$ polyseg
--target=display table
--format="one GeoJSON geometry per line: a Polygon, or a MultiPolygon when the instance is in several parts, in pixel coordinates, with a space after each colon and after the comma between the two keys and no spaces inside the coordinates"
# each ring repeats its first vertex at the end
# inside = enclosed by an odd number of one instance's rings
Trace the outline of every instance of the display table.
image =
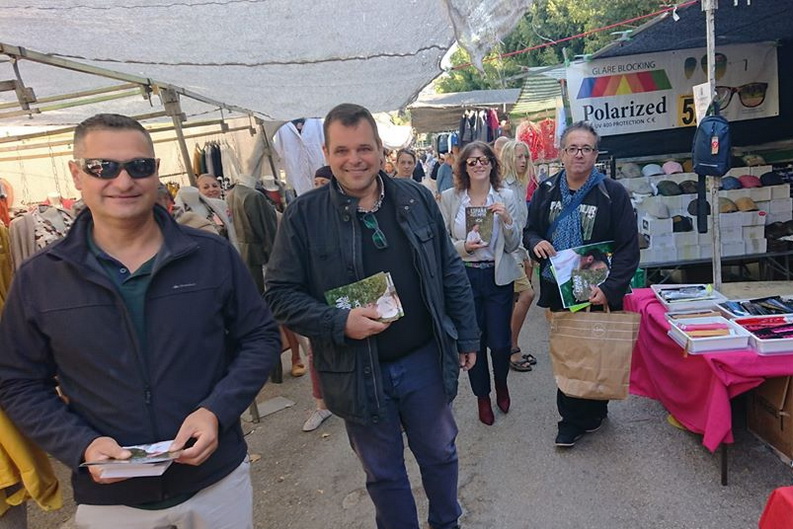
{"type": "MultiPolygon", "coordinates": [[[[730,399],[759,385],[767,378],[793,375],[793,358],[789,355],[761,356],[749,349],[686,356],[682,348],[667,335],[669,325],[665,318],[665,310],[650,288],[636,289],[625,298],[625,310],[641,313],[642,318],[637,343],[633,353],[630,383],[630,393],[659,400],[670,414],[689,430],[703,435],[703,445],[713,453],[722,443],[733,443],[730,399]]],[[[722,482],[726,484],[726,458],[722,459],[722,482]]]]}
{"type": "Polygon", "coordinates": [[[793,520],[793,487],[782,487],[774,490],[771,494],[759,522],[759,529],[789,529],[793,520]]]}

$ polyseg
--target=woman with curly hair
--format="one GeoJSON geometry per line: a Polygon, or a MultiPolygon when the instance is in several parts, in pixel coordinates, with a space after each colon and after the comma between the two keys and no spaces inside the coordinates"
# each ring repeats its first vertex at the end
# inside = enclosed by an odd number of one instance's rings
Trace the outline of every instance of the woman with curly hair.
{"type": "Polygon", "coordinates": [[[457,157],[455,187],[441,193],[440,207],[450,236],[464,263],[473,292],[478,324],[482,332],[476,364],[468,371],[471,388],[478,399],[479,420],[485,424],[493,425],[494,417],[490,398],[491,384],[487,351],[490,350],[497,405],[502,412],[507,413],[510,406],[510,397],[507,384],[510,350],[510,321],[513,303],[513,282],[522,275],[511,253],[519,247],[521,231],[517,221],[517,200],[512,191],[502,186],[499,170],[499,162],[490,146],[479,141],[466,144],[457,157]],[[471,229],[470,208],[478,208],[481,216],[479,240],[468,239],[467,234],[471,229]],[[489,230],[481,226],[492,226],[489,230]]]}

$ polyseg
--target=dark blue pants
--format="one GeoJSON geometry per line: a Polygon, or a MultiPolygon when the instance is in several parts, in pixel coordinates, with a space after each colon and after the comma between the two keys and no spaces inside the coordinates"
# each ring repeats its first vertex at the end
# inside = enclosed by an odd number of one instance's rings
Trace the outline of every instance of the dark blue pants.
{"type": "Polygon", "coordinates": [[[474,367],[468,371],[469,379],[473,393],[478,397],[485,397],[490,394],[491,388],[487,356],[487,350],[490,349],[494,378],[496,385],[505,387],[509,370],[509,358],[511,351],[511,330],[510,323],[513,306],[513,283],[501,286],[495,284],[494,276],[495,268],[474,268],[466,267],[474,298],[477,321],[481,331],[480,346],[474,367]]]}
{"type": "Polygon", "coordinates": [[[451,529],[456,527],[461,511],[457,498],[458,462],[455,440],[458,431],[452,412],[448,396],[444,393],[438,350],[434,341],[407,356],[392,362],[381,364],[384,391],[386,396],[385,411],[378,423],[363,425],[346,421],[348,437],[365,470],[367,489],[376,509],[377,529],[419,529],[417,510],[404,462],[404,445],[401,429],[403,424],[409,446],[419,465],[424,489],[429,501],[428,522],[433,529],[451,529]]]}

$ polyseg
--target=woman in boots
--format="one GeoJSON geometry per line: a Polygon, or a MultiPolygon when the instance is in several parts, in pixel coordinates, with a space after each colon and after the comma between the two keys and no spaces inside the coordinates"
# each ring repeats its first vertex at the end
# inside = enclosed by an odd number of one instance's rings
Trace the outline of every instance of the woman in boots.
{"type": "Polygon", "coordinates": [[[495,421],[490,398],[491,384],[486,352],[490,350],[497,405],[502,412],[507,413],[511,404],[507,383],[511,345],[510,321],[513,302],[513,282],[522,275],[511,253],[517,249],[520,242],[520,228],[514,220],[517,216],[517,199],[509,189],[502,187],[499,172],[499,164],[492,149],[486,143],[474,142],[465,146],[458,155],[455,169],[456,179],[455,187],[442,192],[440,206],[449,233],[465,265],[474,296],[478,323],[482,332],[477,362],[468,373],[472,390],[478,398],[479,419],[489,426],[495,421]],[[479,225],[479,238],[468,240],[467,235],[475,223],[479,225]]]}

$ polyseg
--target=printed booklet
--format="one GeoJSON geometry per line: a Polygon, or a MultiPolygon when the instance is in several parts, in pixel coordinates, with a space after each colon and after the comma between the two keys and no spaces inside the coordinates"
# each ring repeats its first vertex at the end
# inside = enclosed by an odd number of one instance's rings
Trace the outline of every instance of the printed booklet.
{"type": "Polygon", "coordinates": [[[387,272],[380,272],[362,280],[340,287],[325,292],[326,301],[331,306],[344,309],[350,309],[369,306],[375,306],[379,313],[381,322],[392,322],[404,316],[403,309],[395,288],[391,275],[387,272]]]}
{"type": "Polygon", "coordinates": [[[169,440],[150,444],[128,446],[122,447],[132,452],[132,456],[128,459],[114,459],[81,463],[81,467],[96,466],[101,467],[101,478],[122,478],[160,476],[171,464],[173,460],[179,457],[181,450],[173,452],[168,451],[173,441],[169,440]]]}
{"type": "Polygon", "coordinates": [[[550,257],[552,269],[556,279],[563,304],[566,309],[588,302],[593,287],[600,285],[608,276],[610,270],[613,251],[613,241],[585,245],[569,249],[557,251],[555,256],[550,257]]]}
{"type": "Polygon", "coordinates": [[[465,208],[466,220],[466,242],[473,243],[481,242],[487,244],[491,241],[493,229],[493,212],[489,210],[486,206],[468,206],[465,208]]]}

